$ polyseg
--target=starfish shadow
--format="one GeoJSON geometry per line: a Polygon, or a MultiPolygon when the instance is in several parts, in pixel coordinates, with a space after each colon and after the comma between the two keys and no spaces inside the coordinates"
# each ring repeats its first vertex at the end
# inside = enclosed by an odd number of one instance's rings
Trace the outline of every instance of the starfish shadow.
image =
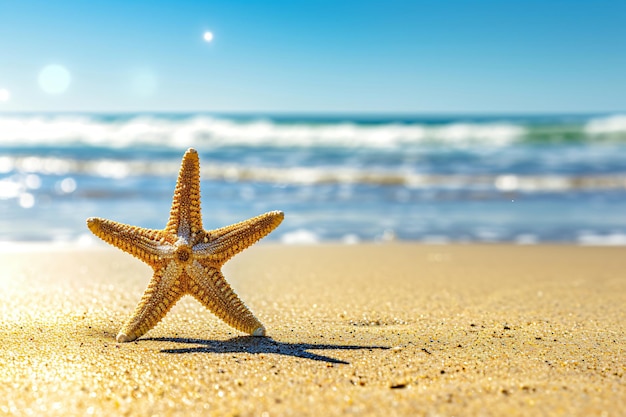
{"type": "Polygon", "coordinates": [[[388,349],[388,347],[378,346],[341,345],[323,344],[295,343],[280,342],[268,337],[238,336],[224,341],[198,339],[176,338],[147,338],[139,340],[146,340],[200,345],[195,347],[168,349],[161,350],[162,353],[176,354],[193,353],[220,353],[225,354],[232,353],[275,354],[295,357],[317,361],[336,364],[348,364],[350,362],[310,352],[307,350],[351,350],[366,349],[371,351],[373,349],[388,349]]]}

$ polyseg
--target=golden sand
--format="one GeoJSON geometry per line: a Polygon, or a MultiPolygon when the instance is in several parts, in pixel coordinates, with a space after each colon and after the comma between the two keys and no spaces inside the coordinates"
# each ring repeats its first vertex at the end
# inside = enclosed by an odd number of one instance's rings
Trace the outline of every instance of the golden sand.
{"type": "Polygon", "coordinates": [[[152,270],[129,256],[110,248],[45,250],[31,246],[18,250],[4,249],[0,254],[0,414],[31,415],[251,416],[402,415],[412,416],[475,415],[544,415],[617,416],[626,414],[626,249],[558,246],[433,246],[409,244],[286,247],[260,244],[233,259],[224,269],[227,280],[266,327],[270,338],[249,338],[228,327],[189,296],[181,300],[162,322],[135,343],[117,344],[113,338],[140,298],[152,270]]]}

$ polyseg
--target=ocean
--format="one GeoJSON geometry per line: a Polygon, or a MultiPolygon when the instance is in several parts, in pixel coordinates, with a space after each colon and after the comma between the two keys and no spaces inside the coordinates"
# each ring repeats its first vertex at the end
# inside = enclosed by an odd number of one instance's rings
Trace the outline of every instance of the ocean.
{"type": "Polygon", "coordinates": [[[467,242],[505,242],[518,244],[565,243],[592,245],[626,245],[626,114],[510,116],[274,115],[224,115],[198,113],[194,114],[0,114],[0,242],[50,242],[96,244],[84,222],[92,215],[150,228],[164,228],[181,159],[186,148],[195,147],[200,154],[203,220],[206,228],[217,228],[272,210],[285,211],[285,222],[265,239],[287,243],[416,241],[432,243],[467,242]]]}

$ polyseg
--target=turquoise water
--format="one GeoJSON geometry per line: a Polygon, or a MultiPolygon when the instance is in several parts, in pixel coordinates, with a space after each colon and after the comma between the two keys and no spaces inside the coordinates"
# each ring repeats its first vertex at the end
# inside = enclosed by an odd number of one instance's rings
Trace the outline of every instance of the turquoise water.
{"type": "Polygon", "coordinates": [[[181,156],[189,146],[198,149],[201,158],[204,224],[209,228],[223,226],[273,209],[286,212],[285,222],[267,238],[288,243],[335,241],[347,242],[397,240],[436,242],[513,242],[520,243],[561,242],[591,244],[626,244],[626,114],[523,116],[368,116],[153,114],[34,114],[0,115],[0,241],[35,241],[92,242],[84,220],[93,215],[152,228],[162,228],[166,220],[181,156]]]}

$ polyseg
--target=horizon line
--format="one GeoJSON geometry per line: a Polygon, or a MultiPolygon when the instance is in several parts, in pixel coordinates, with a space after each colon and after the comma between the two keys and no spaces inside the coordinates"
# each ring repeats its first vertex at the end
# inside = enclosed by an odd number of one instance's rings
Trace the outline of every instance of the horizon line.
{"type": "Polygon", "coordinates": [[[437,116],[441,117],[460,116],[464,117],[473,116],[479,117],[484,116],[582,116],[618,114],[626,113],[626,110],[580,111],[486,111],[481,110],[477,111],[361,111],[315,110],[311,111],[291,110],[4,110],[0,110],[0,116],[7,115],[61,115],[65,114],[78,115],[188,115],[196,114],[234,116],[331,116],[335,117],[344,116],[406,116],[410,117],[437,116]]]}

